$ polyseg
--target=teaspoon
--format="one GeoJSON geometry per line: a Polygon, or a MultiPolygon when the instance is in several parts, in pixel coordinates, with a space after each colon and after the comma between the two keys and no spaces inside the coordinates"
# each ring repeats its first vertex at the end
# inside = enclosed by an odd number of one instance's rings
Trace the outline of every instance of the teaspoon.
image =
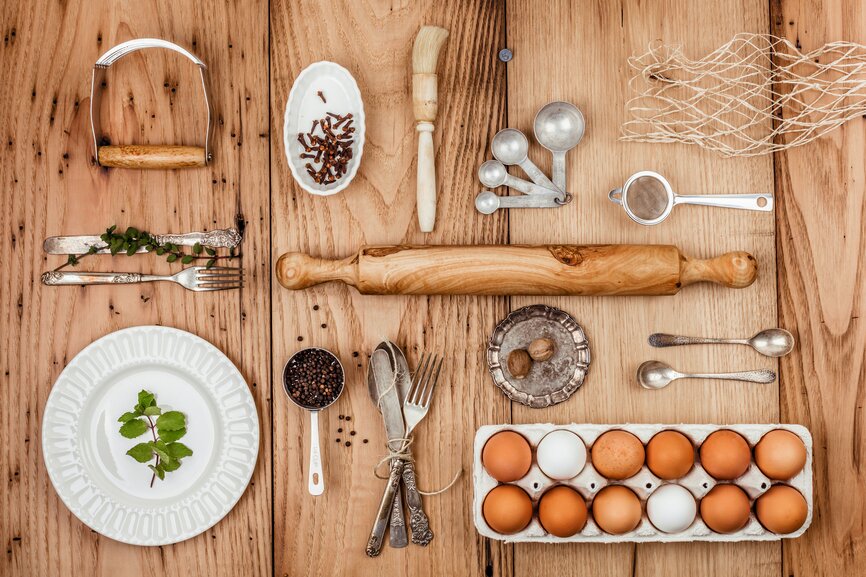
{"type": "Polygon", "coordinates": [[[528,157],[529,142],[527,138],[521,131],[511,128],[506,128],[498,132],[494,137],[491,144],[492,155],[505,166],[519,165],[535,184],[554,190],[558,190],[555,184],[549,179],[542,172],[528,157]]]}
{"type": "Polygon", "coordinates": [[[674,380],[684,378],[697,378],[731,380],[759,383],[770,383],[776,380],[776,372],[767,369],[728,373],[682,373],[675,370],[667,364],[657,361],[648,361],[641,364],[637,371],[637,379],[639,384],[646,389],[661,389],[667,386],[674,380]]]}
{"type": "Polygon", "coordinates": [[[738,344],[750,346],[760,354],[771,357],[782,357],[791,352],[795,343],[793,335],[786,330],[778,328],[764,330],[756,334],[749,339],[736,339],[714,338],[680,336],[662,333],[651,334],[648,340],[650,345],[657,348],[674,346],[700,344],[738,344]]]}
{"type": "Polygon", "coordinates": [[[516,190],[525,194],[553,194],[558,196],[559,192],[510,175],[503,164],[496,160],[488,160],[479,167],[478,176],[481,183],[488,188],[495,188],[503,185],[516,190]]]}

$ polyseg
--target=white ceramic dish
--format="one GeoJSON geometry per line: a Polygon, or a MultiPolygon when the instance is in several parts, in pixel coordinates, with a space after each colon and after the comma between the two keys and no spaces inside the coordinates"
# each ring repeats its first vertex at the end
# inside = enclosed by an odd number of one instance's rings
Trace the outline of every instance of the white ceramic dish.
{"type": "Polygon", "coordinates": [[[335,194],[345,189],[355,177],[362,158],[365,139],[365,117],[363,103],[358,85],[349,71],[335,62],[321,61],[312,64],[303,70],[296,79],[290,92],[285,111],[283,136],[285,152],[292,175],[302,188],[311,194],[325,196],[335,194]],[[327,112],[343,115],[352,112],[355,127],[352,158],[348,164],[346,174],[335,182],[327,185],[315,183],[304,167],[310,160],[300,158],[303,148],[297,139],[298,133],[308,133],[314,120],[324,118],[327,112]],[[319,91],[323,92],[327,104],[317,95],[319,91]]]}
{"type": "Polygon", "coordinates": [[[42,444],[44,459],[51,481],[64,504],[87,526],[112,539],[135,545],[165,545],[188,539],[212,527],[230,511],[247,487],[258,457],[259,427],[255,403],[241,374],[228,358],[210,343],[188,332],[166,327],[145,326],[120,330],[96,340],[78,354],[61,373],[49,396],[42,421],[42,444]],[[141,439],[127,439],[118,434],[118,417],[135,405],[140,389],[153,391],[160,407],[180,410],[187,415],[187,433],[182,441],[194,451],[178,470],[166,474],[165,482],[157,480],[150,488],[151,471],[124,453],[141,439]]]}
{"type": "MultiPolygon", "coordinates": [[[[473,475],[474,487],[473,514],[476,528],[482,536],[507,542],[580,543],[657,542],[706,541],[711,542],[768,541],[797,537],[803,534],[811,523],[813,511],[812,478],[812,436],[804,426],[785,424],[737,424],[731,425],[697,424],[581,424],[557,425],[548,424],[500,425],[482,426],[477,430],[474,445],[473,475]],[[725,429],[736,431],[744,437],[752,449],[765,433],[777,429],[789,430],[803,441],[807,451],[807,459],[803,470],[793,478],[783,482],[797,489],[807,500],[808,514],[804,525],[794,533],[783,535],[771,533],[763,527],[752,512],[746,526],[739,531],[728,534],[714,533],[698,516],[689,528],[679,533],[664,533],[655,528],[646,516],[645,501],[654,490],[668,482],[657,477],[644,465],[639,473],[623,481],[610,481],[596,472],[591,462],[591,445],[603,433],[614,428],[631,432],[645,444],[660,430],[676,430],[689,437],[696,448],[714,431],[725,429]],[[512,430],[524,436],[533,448],[533,464],[526,476],[513,483],[526,491],[535,506],[543,493],[552,486],[563,484],[574,488],[589,503],[600,490],[610,484],[622,484],[633,490],[641,500],[645,512],[636,530],[620,535],[605,534],[590,516],[582,532],[567,538],[554,537],[546,532],[535,514],[527,528],[515,534],[503,535],[495,532],[487,525],[482,513],[483,498],[499,483],[488,474],[480,461],[484,445],[491,436],[502,430],[512,430]],[[535,461],[535,450],[542,438],[549,432],[558,429],[570,430],[582,439],[590,453],[590,457],[581,473],[568,481],[555,481],[545,476],[535,461]]],[[[695,465],[685,477],[671,482],[681,485],[691,492],[697,501],[704,497],[718,482],[702,469],[697,453],[695,465]]],[[[776,483],[767,478],[753,462],[744,475],[731,482],[743,488],[752,502],[776,483]]]]}

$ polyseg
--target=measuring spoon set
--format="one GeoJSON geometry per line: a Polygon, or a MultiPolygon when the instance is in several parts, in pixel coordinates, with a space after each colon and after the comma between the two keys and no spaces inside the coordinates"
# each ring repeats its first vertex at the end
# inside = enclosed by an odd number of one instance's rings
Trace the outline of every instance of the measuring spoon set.
{"type": "Polygon", "coordinates": [[[522,196],[499,196],[489,190],[483,190],[475,199],[476,209],[483,214],[490,214],[501,208],[555,208],[569,203],[573,197],[567,190],[566,175],[566,153],[577,145],[583,137],[585,129],[584,117],[578,108],[570,103],[555,101],[543,106],[536,115],[534,123],[534,133],[536,141],[553,154],[553,180],[549,179],[528,157],[529,141],[525,134],[514,128],[503,129],[494,136],[490,148],[495,159],[484,162],[477,173],[483,186],[490,188],[505,186],[522,193],[522,196]],[[508,174],[506,166],[519,166],[530,179],[529,181],[508,174]]]}

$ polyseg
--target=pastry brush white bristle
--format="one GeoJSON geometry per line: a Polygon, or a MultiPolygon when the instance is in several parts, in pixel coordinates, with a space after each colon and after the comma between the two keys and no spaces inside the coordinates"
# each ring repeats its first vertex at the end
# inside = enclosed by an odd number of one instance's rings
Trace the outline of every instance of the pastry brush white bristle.
{"type": "Polygon", "coordinates": [[[417,34],[414,44],[412,57],[413,69],[413,73],[432,74],[436,72],[439,54],[442,47],[449,34],[448,30],[435,26],[423,26],[417,34]]]}

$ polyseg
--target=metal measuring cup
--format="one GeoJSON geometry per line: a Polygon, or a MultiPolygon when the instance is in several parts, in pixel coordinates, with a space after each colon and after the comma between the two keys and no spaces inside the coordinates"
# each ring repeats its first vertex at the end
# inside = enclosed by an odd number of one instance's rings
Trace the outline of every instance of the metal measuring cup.
{"type": "Polygon", "coordinates": [[[632,175],[622,187],[610,191],[608,195],[611,202],[622,205],[628,216],[634,221],[643,225],[655,225],[667,218],[677,204],[689,204],[768,212],[772,211],[774,202],[772,194],[683,195],[676,194],[667,180],[661,175],[652,171],[642,171],[632,175]]]}
{"type": "Polygon", "coordinates": [[[324,481],[318,429],[318,413],[332,405],[342,394],[345,387],[345,371],[338,358],[331,351],[318,347],[309,347],[296,352],[287,360],[283,373],[283,387],[290,400],[297,406],[305,410],[309,411],[311,432],[308,483],[308,489],[310,494],[315,496],[320,495],[324,492],[324,481]],[[338,386],[338,390],[331,401],[321,406],[309,406],[301,403],[290,394],[288,383],[289,372],[293,367],[293,362],[299,354],[316,350],[321,351],[330,356],[339,368],[340,377],[338,386]]]}

